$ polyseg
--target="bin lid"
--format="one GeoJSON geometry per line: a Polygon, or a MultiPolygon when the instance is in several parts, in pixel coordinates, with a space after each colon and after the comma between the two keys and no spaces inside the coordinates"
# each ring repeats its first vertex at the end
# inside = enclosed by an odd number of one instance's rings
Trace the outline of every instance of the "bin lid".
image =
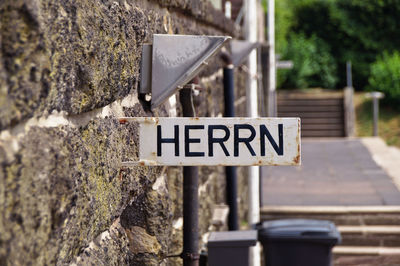
{"type": "Polygon", "coordinates": [[[341,241],[341,237],[339,232],[333,223],[329,221],[321,220],[299,219],[286,219],[282,220],[269,221],[262,223],[259,227],[259,241],[266,240],[288,240],[292,241],[295,240],[313,242],[325,243],[333,245],[341,241]]]}
{"type": "Polygon", "coordinates": [[[209,237],[207,247],[232,247],[237,246],[235,247],[244,246],[242,247],[249,246],[255,246],[257,241],[257,230],[247,230],[243,231],[227,231],[215,232],[211,232],[209,237]]]}

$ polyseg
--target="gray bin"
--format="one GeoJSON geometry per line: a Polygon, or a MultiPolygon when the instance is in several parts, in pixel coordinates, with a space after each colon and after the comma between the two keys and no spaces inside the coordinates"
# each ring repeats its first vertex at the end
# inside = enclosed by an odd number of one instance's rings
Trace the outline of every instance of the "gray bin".
{"type": "Polygon", "coordinates": [[[240,266],[249,266],[249,250],[251,246],[255,246],[257,242],[257,230],[249,230],[247,231],[232,231],[216,232],[212,232],[209,237],[207,247],[208,245],[208,262],[209,266],[222,266],[226,265],[233,266],[231,265],[240,266]]]}
{"type": "Polygon", "coordinates": [[[340,234],[333,223],[329,221],[298,219],[289,219],[285,220],[280,220],[264,222],[259,226],[258,239],[263,245],[265,265],[270,266],[328,266],[332,265],[332,251],[333,246],[340,242],[341,238],[340,234]]]}

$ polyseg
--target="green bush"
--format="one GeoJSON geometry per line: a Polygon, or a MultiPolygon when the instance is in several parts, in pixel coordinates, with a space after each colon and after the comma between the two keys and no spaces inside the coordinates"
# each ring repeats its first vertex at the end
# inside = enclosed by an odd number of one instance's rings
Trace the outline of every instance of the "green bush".
{"type": "Polygon", "coordinates": [[[398,106],[400,102],[400,53],[396,52],[389,54],[388,52],[384,52],[383,55],[378,58],[376,62],[371,65],[370,75],[369,82],[369,90],[377,90],[381,91],[385,94],[385,98],[390,102],[398,106]]]}
{"type": "Polygon", "coordinates": [[[284,88],[294,88],[298,89],[314,87],[334,88],[337,82],[336,67],[335,61],[331,55],[330,56],[329,48],[323,41],[315,36],[308,38],[301,34],[297,35],[293,34],[290,37],[281,57],[283,58],[292,60],[294,65],[293,69],[287,70],[278,70],[278,86],[284,88]]]}

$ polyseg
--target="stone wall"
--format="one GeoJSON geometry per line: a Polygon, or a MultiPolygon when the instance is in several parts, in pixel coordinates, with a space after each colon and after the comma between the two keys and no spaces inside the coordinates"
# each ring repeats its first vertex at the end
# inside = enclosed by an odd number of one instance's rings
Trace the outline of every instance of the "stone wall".
{"type": "MultiPolygon", "coordinates": [[[[137,129],[132,125],[120,125],[117,118],[121,116],[166,116],[180,114],[180,108],[167,103],[155,110],[150,110],[145,103],[139,101],[137,95],[142,44],[151,41],[153,33],[225,35],[238,36],[233,24],[204,0],[135,1],[131,0],[110,1],[92,0],[68,1],[22,0],[4,0],[0,5],[0,265],[45,265],[49,264],[106,265],[151,265],[180,263],[178,259],[166,259],[167,255],[180,253],[182,239],[182,169],[178,167],[152,167],[140,166],[120,170],[120,161],[137,159],[137,129]]],[[[224,173],[222,167],[200,167],[200,228],[202,236],[209,230],[213,206],[224,202],[224,173]]],[[[204,89],[194,100],[199,116],[217,116],[223,114],[222,61],[216,59],[201,74],[201,84],[204,89]]],[[[241,220],[245,218],[246,184],[244,177],[239,176],[241,220]]],[[[237,73],[237,84],[243,84],[243,74],[237,73]]],[[[244,90],[237,90],[239,105],[243,96],[244,90]]]]}

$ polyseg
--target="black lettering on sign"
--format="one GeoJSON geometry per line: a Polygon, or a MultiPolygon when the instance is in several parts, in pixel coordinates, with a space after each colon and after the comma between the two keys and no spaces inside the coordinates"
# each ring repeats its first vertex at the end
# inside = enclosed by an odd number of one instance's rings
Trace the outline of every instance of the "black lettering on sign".
{"type": "Polygon", "coordinates": [[[256,156],[256,155],[253,149],[250,144],[250,143],[255,137],[256,133],[254,129],[251,125],[247,124],[235,124],[234,127],[234,156],[237,157],[239,156],[239,143],[241,142],[245,143],[252,156],[256,156]],[[239,130],[242,130],[240,129],[245,129],[250,130],[251,134],[248,138],[240,138],[239,135],[239,130]]]}
{"type": "Polygon", "coordinates": [[[174,143],[175,145],[175,156],[179,156],[179,126],[177,125],[174,126],[174,138],[162,138],[161,129],[161,125],[157,125],[157,155],[159,158],[162,154],[162,149],[161,147],[162,143],[174,143]]]}
{"type": "Polygon", "coordinates": [[[190,138],[189,135],[189,131],[192,129],[204,129],[204,125],[185,125],[185,156],[188,157],[204,157],[206,153],[202,152],[190,152],[190,143],[200,143],[200,139],[196,138],[190,138]]]}
{"type": "Polygon", "coordinates": [[[282,156],[283,154],[283,124],[278,124],[278,129],[279,143],[279,147],[276,143],[269,131],[266,127],[265,125],[260,125],[260,133],[261,143],[260,148],[261,156],[265,156],[265,136],[267,136],[268,140],[271,144],[277,154],[277,155],[282,156]]]}
{"type": "Polygon", "coordinates": [[[213,149],[214,143],[219,143],[224,152],[226,156],[230,156],[228,151],[224,143],[224,142],[228,140],[230,136],[230,132],[227,126],[223,125],[209,125],[208,128],[208,148],[209,152],[208,155],[209,157],[213,157],[214,156],[213,149]],[[215,130],[222,130],[225,132],[225,136],[221,138],[215,138],[213,135],[213,131],[215,130]]]}

